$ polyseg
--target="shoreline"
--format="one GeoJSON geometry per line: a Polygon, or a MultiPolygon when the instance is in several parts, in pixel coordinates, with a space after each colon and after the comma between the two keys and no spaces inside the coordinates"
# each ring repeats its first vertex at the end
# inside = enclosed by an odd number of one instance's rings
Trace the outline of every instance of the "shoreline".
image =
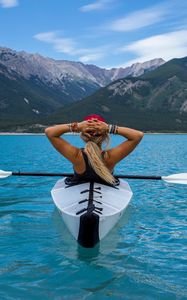
{"type": "MultiPolygon", "coordinates": [[[[31,133],[27,132],[29,133],[23,132],[24,133],[18,132],[0,132],[0,136],[7,135],[32,135],[30,136],[35,135],[41,135],[42,136],[46,134],[44,133],[31,133]]],[[[77,133],[64,133],[64,135],[80,135],[77,133]]]]}
{"type": "MultiPolygon", "coordinates": [[[[20,136],[31,136],[36,135],[41,136],[45,136],[45,133],[28,133],[22,132],[24,133],[18,132],[0,132],[0,136],[17,136],[15,135],[20,136]]],[[[157,135],[160,134],[167,135],[171,134],[180,135],[186,135],[187,133],[187,132],[146,132],[143,134],[149,135],[153,134],[157,135]]],[[[74,133],[64,133],[64,135],[78,135],[80,134],[74,133]]]]}
{"type": "Polygon", "coordinates": [[[46,135],[43,133],[24,133],[10,132],[0,132],[0,135],[3,135],[1,136],[6,135],[46,135]]]}

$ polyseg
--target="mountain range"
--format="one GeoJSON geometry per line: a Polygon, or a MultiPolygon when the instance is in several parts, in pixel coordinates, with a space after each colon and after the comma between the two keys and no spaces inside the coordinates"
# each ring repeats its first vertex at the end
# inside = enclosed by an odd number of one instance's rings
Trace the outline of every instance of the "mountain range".
{"type": "Polygon", "coordinates": [[[164,64],[156,69],[138,77],[126,77],[113,82],[86,98],[68,106],[62,110],[61,109],[56,113],[46,120],[49,123],[73,121],[74,120],[80,120],[86,115],[92,113],[97,113],[105,117],[108,122],[118,124],[125,125],[129,127],[137,128],[146,131],[174,131],[187,132],[187,57],[179,59],[174,59],[164,64]]]}
{"type": "Polygon", "coordinates": [[[0,48],[0,131],[43,131],[43,127],[50,124],[80,120],[86,115],[92,113],[98,113],[104,116],[108,122],[124,125],[140,129],[146,131],[178,131],[183,132],[187,130],[187,57],[176,59],[166,62],[161,59],[156,59],[143,63],[138,63],[126,68],[115,68],[108,70],[92,65],[86,65],[82,63],[60,60],[56,60],[44,57],[38,54],[29,54],[23,51],[19,52],[6,48],[0,48]]]}
{"type": "Polygon", "coordinates": [[[109,70],[92,65],[86,65],[80,62],[76,62],[61,60],[56,60],[44,57],[38,54],[30,54],[23,51],[19,52],[6,48],[0,47],[0,119],[20,121],[27,119],[33,121],[41,117],[48,115],[59,109],[86,97],[115,80],[128,76],[138,76],[156,68],[165,62],[161,59],[155,59],[141,64],[138,63],[126,68],[114,68],[109,70]]]}

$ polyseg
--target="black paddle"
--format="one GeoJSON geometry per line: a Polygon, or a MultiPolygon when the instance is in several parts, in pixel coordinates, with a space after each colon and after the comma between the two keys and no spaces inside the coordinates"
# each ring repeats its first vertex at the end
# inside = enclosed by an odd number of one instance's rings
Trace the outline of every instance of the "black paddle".
{"type": "MultiPolygon", "coordinates": [[[[153,180],[163,180],[170,183],[185,184],[187,184],[187,173],[178,173],[180,174],[175,174],[167,176],[154,176],[134,175],[128,175],[114,174],[114,176],[118,178],[130,179],[134,179],[153,180]]],[[[68,173],[57,173],[29,172],[18,172],[6,171],[0,170],[0,178],[5,178],[11,176],[51,176],[66,177],[70,177],[74,174],[68,173]]]]}

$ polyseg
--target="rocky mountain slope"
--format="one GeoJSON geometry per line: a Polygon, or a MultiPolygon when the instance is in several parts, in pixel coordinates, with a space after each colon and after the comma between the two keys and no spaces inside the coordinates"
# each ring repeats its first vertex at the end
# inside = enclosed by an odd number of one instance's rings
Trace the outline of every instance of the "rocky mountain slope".
{"type": "MultiPolygon", "coordinates": [[[[29,79],[31,76],[36,77],[46,84],[57,85],[64,82],[68,79],[70,81],[74,80],[78,80],[89,81],[99,86],[105,86],[109,83],[113,81],[130,75],[134,77],[139,76],[150,70],[152,70],[165,63],[165,61],[160,58],[149,61],[142,63],[136,63],[131,66],[124,68],[113,68],[109,70],[92,65],[87,65],[80,62],[76,62],[63,60],[55,60],[51,58],[44,57],[39,54],[30,54],[23,51],[17,52],[13,50],[8,48],[4,48],[0,47],[0,63],[4,64],[10,71],[15,71],[19,75],[25,78],[25,79],[29,79]]],[[[61,87],[63,91],[66,86],[62,85],[61,87]]]]}
{"type": "Polygon", "coordinates": [[[129,75],[133,76],[137,76],[155,68],[164,63],[163,59],[157,59],[147,62],[141,64],[137,63],[127,68],[117,68],[109,70],[103,69],[93,65],[85,65],[79,62],[73,62],[61,60],[56,60],[44,57],[38,54],[29,54],[23,51],[19,52],[6,48],[0,48],[0,115],[1,119],[17,120],[21,120],[25,118],[32,120],[49,114],[58,109],[92,94],[101,87],[105,86],[112,81],[129,75]]]}
{"type": "Polygon", "coordinates": [[[59,111],[48,119],[48,122],[55,122],[59,121],[64,122],[72,120],[79,120],[83,118],[83,116],[92,113],[97,113],[101,114],[110,122],[130,126],[144,130],[183,131],[187,131],[187,57],[179,59],[174,59],[166,63],[155,70],[136,78],[129,77],[118,80],[101,89],[92,95],[67,107],[63,111],[59,111]]]}

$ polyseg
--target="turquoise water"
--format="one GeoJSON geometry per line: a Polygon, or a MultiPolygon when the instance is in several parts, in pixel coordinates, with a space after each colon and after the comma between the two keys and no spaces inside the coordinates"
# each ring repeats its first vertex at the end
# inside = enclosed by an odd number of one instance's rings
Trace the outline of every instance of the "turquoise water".
{"type": "MultiPolygon", "coordinates": [[[[65,227],[54,205],[49,192],[58,178],[12,177],[0,180],[0,299],[14,300],[73,299],[111,299],[140,300],[165,299],[187,299],[187,233],[186,229],[187,209],[187,185],[174,185],[158,181],[128,180],[134,193],[130,204],[120,222],[104,240],[94,249],[84,249],[78,246],[65,227]]],[[[146,135],[141,143],[134,152],[117,166],[116,173],[150,175],[167,175],[175,173],[187,172],[187,135],[146,135]]],[[[0,136],[0,150],[1,156],[0,169],[18,171],[49,171],[72,172],[71,164],[55,151],[44,136],[0,136]]],[[[72,143],[81,147],[83,145],[78,136],[66,136],[72,143]]],[[[112,140],[112,146],[118,143],[123,139],[115,135],[112,140]]]]}

